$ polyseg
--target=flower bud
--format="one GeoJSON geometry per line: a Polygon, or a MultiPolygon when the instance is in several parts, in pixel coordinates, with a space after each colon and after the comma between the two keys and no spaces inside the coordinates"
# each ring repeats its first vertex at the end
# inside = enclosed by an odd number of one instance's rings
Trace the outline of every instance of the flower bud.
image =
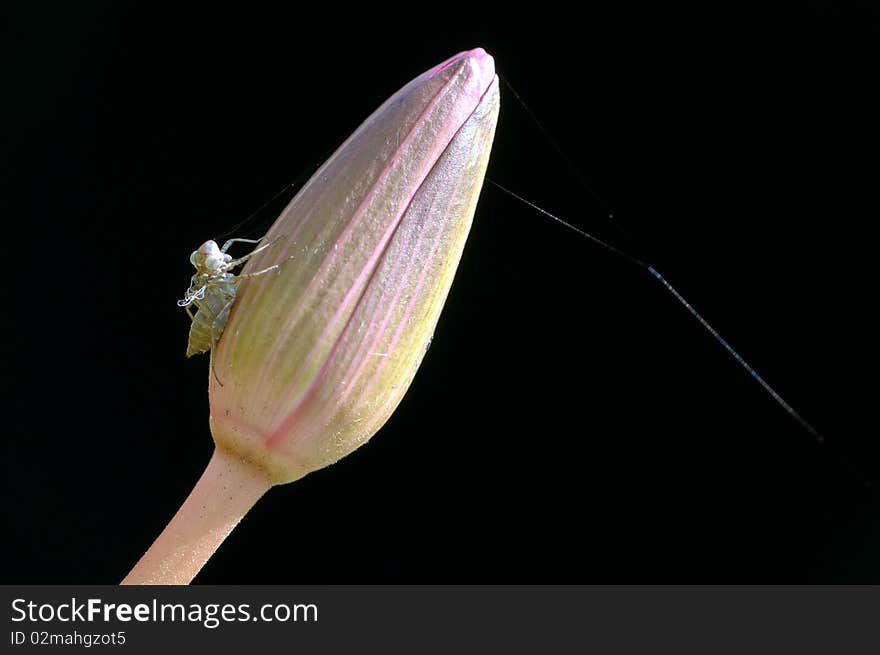
{"type": "Polygon", "coordinates": [[[409,386],[429,344],[464,247],[488,161],[499,108],[499,91],[492,58],[480,48],[459,54],[412,81],[376,110],[313,176],[282,213],[262,242],[273,244],[253,257],[243,270],[236,301],[214,355],[215,376],[209,376],[211,428],[217,446],[258,465],[274,483],[289,482],[338,460],[368,440],[388,419],[409,386]],[[246,275],[275,266],[273,270],[250,278],[246,275]]]}

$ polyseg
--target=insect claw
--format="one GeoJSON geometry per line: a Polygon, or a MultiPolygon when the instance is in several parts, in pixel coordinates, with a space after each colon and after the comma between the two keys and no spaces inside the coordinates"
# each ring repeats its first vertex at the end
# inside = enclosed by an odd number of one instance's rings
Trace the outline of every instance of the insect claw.
{"type": "Polygon", "coordinates": [[[216,369],[214,365],[214,346],[217,344],[214,344],[210,351],[210,356],[209,367],[216,381],[220,387],[224,386],[217,374],[216,369]]]}

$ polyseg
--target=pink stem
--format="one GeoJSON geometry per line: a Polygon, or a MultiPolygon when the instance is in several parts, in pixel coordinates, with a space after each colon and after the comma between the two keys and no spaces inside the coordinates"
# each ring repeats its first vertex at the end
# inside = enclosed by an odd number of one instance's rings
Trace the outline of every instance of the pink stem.
{"type": "Polygon", "coordinates": [[[188,584],[241,519],[272,485],[267,476],[255,465],[221,448],[216,448],[201,478],[171,521],[122,582],[123,585],[142,584],[188,584]]]}

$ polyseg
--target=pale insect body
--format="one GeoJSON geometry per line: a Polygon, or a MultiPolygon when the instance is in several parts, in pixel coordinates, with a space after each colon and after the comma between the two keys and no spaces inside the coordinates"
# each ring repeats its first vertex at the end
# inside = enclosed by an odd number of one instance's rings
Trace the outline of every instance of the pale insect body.
{"type": "Polygon", "coordinates": [[[226,251],[234,242],[258,243],[262,240],[236,238],[228,241],[221,248],[214,240],[208,240],[191,254],[190,260],[196,270],[183,299],[177,301],[179,306],[184,307],[192,321],[187,348],[187,357],[209,351],[211,352],[211,367],[213,371],[213,350],[223,332],[236,296],[236,285],[239,280],[259,275],[278,268],[278,264],[247,275],[236,276],[232,271],[255,254],[272,245],[274,241],[259,247],[241,258],[233,259],[226,251]],[[196,306],[196,312],[192,313],[191,304],[196,306]]]}

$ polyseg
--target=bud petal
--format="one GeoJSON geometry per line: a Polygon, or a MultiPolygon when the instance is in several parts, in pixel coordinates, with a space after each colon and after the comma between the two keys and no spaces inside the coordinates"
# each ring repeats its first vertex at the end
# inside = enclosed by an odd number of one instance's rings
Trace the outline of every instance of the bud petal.
{"type": "Polygon", "coordinates": [[[385,422],[404,395],[426,351],[450,287],[469,230],[488,161],[499,108],[499,91],[492,58],[480,48],[457,55],[412,81],[375,111],[313,176],[275,222],[263,243],[275,242],[251,260],[242,275],[279,265],[275,271],[241,281],[237,298],[215,354],[214,365],[222,386],[210,376],[211,429],[217,445],[261,466],[275,483],[291,481],[333,462],[365,443],[385,422]]]}

